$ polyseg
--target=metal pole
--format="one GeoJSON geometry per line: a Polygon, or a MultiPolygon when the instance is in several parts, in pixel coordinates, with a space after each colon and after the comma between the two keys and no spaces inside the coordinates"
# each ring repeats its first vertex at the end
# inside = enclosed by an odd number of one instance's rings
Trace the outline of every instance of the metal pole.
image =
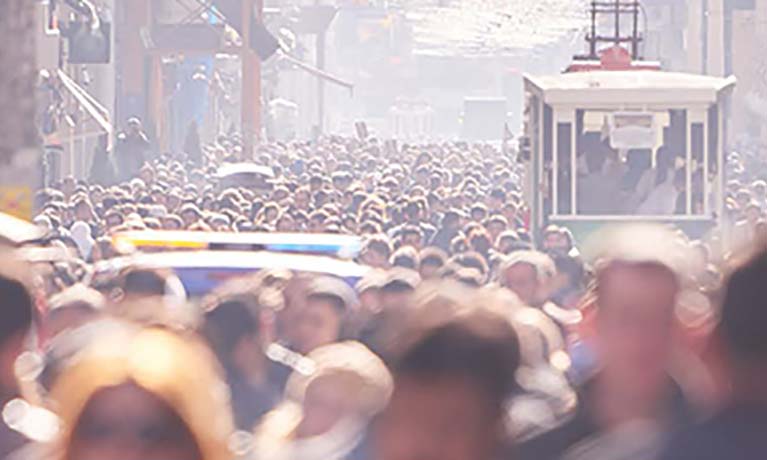
{"type": "Polygon", "coordinates": [[[593,59],[597,59],[597,5],[596,1],[592,1],[591,18],[590,57],[593,59]]]}
{"type": "Polygon", "coordinates": [[[635,60],[639,59],[639,43],[638,22],[640,10],[639,9],[639,2],[636,0],[633,3],[633,23],[632,46],[632,59],[635,60]]]}
{"type": "MultiPolygon", "coordinates": [[[[325,93],[324,89],[325,85],[324,79],[320,78],[317,80],[318,104],[318,118],[317,122],[318,134],[322,134],[324,128],[325,102],[325,93]]],[[[325,53],[326,33],[323,31],[317,34],[316,45],[316,61],[317,67],[320,71],[324,71],[325,67],[325,53]]]]}
{"type": "Polygon", "coordinates": [[[621,5],[620,0],[615,0],[615,44],[616,46],[620,46],[620,35],[621,37],[620,28],[620,17],[621,5]]]}
{"type": "Polygon", "coordinates": [[[261,76],[260,61],[250,46],[251,40],[251,21],[253,17],[260,22],[263,11],[263,0],[242,0],[242,46],[241,50],[242,74],[241,118],[243,142],[243,154],[246,159],[254,159],[254,142],[260,136],[261,112],[261,76]]]}

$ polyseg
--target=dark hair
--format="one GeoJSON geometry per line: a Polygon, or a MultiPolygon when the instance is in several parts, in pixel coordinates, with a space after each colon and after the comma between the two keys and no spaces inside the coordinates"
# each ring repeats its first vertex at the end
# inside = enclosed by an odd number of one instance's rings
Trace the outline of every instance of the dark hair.
{"type": "Polygon", "coordinates": [[[440,249],[435,247],[427,247],[420,252],[420,266],[428,265],[438,267],[444,266],[448,258],[446,253],[440,249]]]}
{"type": "Polygon", "coordinates": [[[401,231],[400,236],[403,240],[406,236],[411,235],[416,235],[420,238],[419,239],[423,240],[424,234],[423,236],[423,232],[419,227],[411,225],[406,225],[401,231]]]}
{"type": "Polygon", "coordinates": [[[506,200],[506,193],[503,189],[499,188],[495,188],[493,189],[492,189],[489,195],[491,197],[505,202],[506,200]]]}
{"type": "Polygon", "coordinates": [[[734,357],[763,364],[767,359],[767,336],[765,332],[767,328],[767,310],[764,306],[764,300],[767,296],[767,248],[763,250],[733,271],[726,283],[719,328],[726,343],[734,357]]]}
{"type": "Polygon", "coordinates": [[[167,274],[159,270],[144,268],[132,268],[123,273],[121,283],[122,290],[126,294],[158,295],[161,296],[166,294],[166,284],[167,274]]]}
{"type": "Polygon", "coordinates": [[[21,334],[26,334],[32,326],[34,313],[34,305],[32,297],[29,291],[24,283],[18,279],[4,274],[0,274],[0,309],[2,309],[2,321],[0,321],[0,348],[11,338],[21,334]]]}
{"type": "Polygon", "coordinates": [[[258,335],[260,329],[257,315],[258,304],[252,296],[239,295],[222,299],[205,313],[201,332],[224,367],[230,373],[235,372],[235,367],[232,359],[236,346],[245,338],[258,335]]]}
{"type": "Polygon", "coordinates": [[[449,261],[456,264],[461,267],[468,268],[472,268],[477,270],[484,276],[488,273],[489,269],[487,262],[482,255],[476,252],[470,251],[455,256],[449,261]]]}
{"type": "Polygon", "coordinates": [[[510,323],[504,320],[499,314],[482,308],[461,315],[457,314],[438,325],[409,332],[401,342],[407,344],[395,354],[392,367],[396,378],[408,377],[428,381],[432,379],[445,379],[468,380],[477,386],[487,398],[490,405],[498,417],[502,415],[505,400],[515,387],[515,374],[520,362],[520,350],[517,335],[510,323]]]}
{"type": "Polygon", "coordinates": [[[409,246],[405,246],[395,251],[391,258],[391,264],[396,267],[401,267],[413,270],[417,270],[420,263],[418,255],[415,249],[409,246]]]}

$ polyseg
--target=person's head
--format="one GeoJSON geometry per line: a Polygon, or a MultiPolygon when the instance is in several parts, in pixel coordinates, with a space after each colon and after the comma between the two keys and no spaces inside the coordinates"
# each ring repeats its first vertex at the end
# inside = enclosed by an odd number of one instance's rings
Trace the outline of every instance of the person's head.
{"type": "Polygon", "coordinates": [[[483,257],[488,258],[490,251],[493,247],[494,239],[489,232],[482,227],[478,227],[470,232],[468,238],[469,244],[471,249],[476,252],[483,255],[483,257]]]}
{"type": "Polygon", "coordinates": [[[361,255],[361,261],[365,264],[375,268],[388,268],[392,250],[391,245],[388,239],[385,235],[379,235],[375,236],[371,236],[366,242],[361,255]]]}
{"type": "Polygon", "coordinates": [[[515,386],[515,373],[520,361],[519,341],[509,320],[477,299],[471,302],[472,292],[466,292],[462,302],[451,305],[433,299],[428,306],[415,306],[424,321],[417,321],[403,332],[396,342],[399,346],[392,360],[395,388],[388,406],[377,424],[374,439],[377,456],[380,460],[485,460],[497,457],[504,435],[505,405],[506,399],[515,386]]]}
{"type": "Polygon", "coordinates": [[[325,231],[326,227],[326,222],[329,217],[327,213],[323,211],[316,211],[309,216],[309,231],[317,233],[321,233],[325,231]]]}
{"type": "Polygon", "coordinates": [[[415,226],[407,226],[400,232],[401,244],[403,247],[408,246],[412,247],[418,250],[422,247],[423,241],[423,233],[419,227],[415,226]]]}
{"type": "Polygon", "coordinates": [[[471,219],[475,222],[480,222],[484,221],[487,216],[487,208],[481,204],[476,204],[471,208],[470,213],[471,219]]]}
{"type": "Polygon", "coordinates": [[[263,375],[264,369],[261,317],[261,308],[256,291],[244,280],[233,280],[220,287],[204,301],[205,311],[200,331],[226,371],[229,377],[250,378],[263,375]]]}
{"type": "Polygon", "coordinates": [[[343,420],[367,421],[384,407],[392,391],[392,381],[388,370],[382,361],[360,342],[346,341],[318,347],[306,356],[314,365],[314,372],[310,373],[294,372],[287,383],[285,392],[288,403],[300,405],[301,416],[294,431],[296,438],[309,438],[327,434],[343,420]]]}
{"type": "Polygon", "coordinates": [[[420,259],[419,274],[423,280],[438,278],[440,271],[447,261],[447,255],[440,248],[428,247],[420,252],[419,257],[420,259]]]}
{"type": "Polygon", "coordinates": [[[33,325],[34,309],[34,302],[26,283],[18,272],[16,268],[8,266],[0,270],[0,311],[2,311],[2,321],[0,321],[0,390],[5,394],[14,392],[17,384],[14,372],[14,364],[18,355],[22,352],[25,340],[33,325]]]}
{"type": "Polygon", "coordinates": [[[447,211],[443,217],[442,222],[442,228],[450,230],[458,230],[461,226],[461,218],[460,214],[456,211],[447,211]]]}
{"type": "Polygon", "coordinates": [[[668,379],[669,363],[673,343],[676,306],[682,283],[678,275],[679,265],[686,257],[685,251],[674,233],[663,228],[648,226],[637,226],[618,230],[603,237],[604,253],[597,258],[596,285],[596,325],[598,351],[603,368],[602,374],[608,388],[620,394],[624,393],[648,404],[665,390],[668,379]]]}
{"type": "Polygon", "coordinates": [[[498,236],[508,228],[508,221],[503,215],[497,214],[492,216],[486,221],[485,226],[492,240],[493,241],[497,241],[498,236]]]}
{"type": "Polygon", "coordinates": [[[500,211],[505,203],[507,198],[506,193],[503,189],[499,188],[495,188],[490,191],[488,199],[488,206],[492,211],[496,212],[500,211]]]}
{"type": "Polygon", "coordinates": [[[309,186],[311,193],[315,193],[319,191],[322,187],[324,183],[324,179],[322,176],[316,175],[310,178],[309,182],[309,186]]]}
{"type": "Polygon", "coordinates": [[[81,284],[76,284],[51,297],[48,303],[48,311],[45,317],[44,324],[45,333],[52,337],[63,331],[76,328],[99,317],[106,301],[102,294],[81,284]]]}
{"type": "Polygon", "coordinates": [[[330,344],[339,341],[342,337],[344,325],[350,310],[354,309],[357,302],[355,293],[344,281],[330,277],[322,277],[312,280],[308,288],[305,305],[299,317],[293,345],[299,353],[306,354],[321,346],[330,344]]]}
{"type": "Polygon", "coordinates": [[[416,271],[404,268],[397,267],[390,270],[386,279],[383,280],[379,293],[380,306],[383,311],[399,311],[408,305],[413,294],[420,282],[420,277],[416,271]]]}
{"type": "Polygon", "coordinates": [[[393,253],[391,257],[391,265],[394,267],[399,267],[411,270],[418,270],[420,262],[418,252],[413,246],[403,246],[393,253]]]}
{"type": "Polygon", "coordinates": [[[50,396],[62,421],[62,427],[54,444],[57,457],[63,460],[135,460],[155,459],[176,460],[224,460],[232,457],[226,443],[233,429],[224,385],[217,374],[213,358],[202,344],[190,337],[182,337],[160,329],[147,329],[128,334],[99,336],[79,352],[72,362],[61,371],[52,384],[50,396]]]}
{"type": "Polygon", "coordinates": [[[495,246],[499,253],[507,255],[511,253],[516,244],[520,241],[519,236],[514,230],[508,230],[498,235],[495,246]]]}
{"type": "Polygon", "coordinates": [[[763,246],[760,251],[739,265],[729,276],[725,285],[719,325],[717,331],[725,350],[733,383],[734,397],[740,399],[759,398],[763,401],[767,379],[767,339],[764,332],[767,327],[767,311],[764,307],[764,299],[767,294],[767,251],[763,246]]]}
{"type": "Polygon", "coordinates": [[[285,212],[277,219],[276,224],[276,230],[280,232],[293,232],[298,230],[297,225],[295,220],[290,213],[285,212]]]}
{"type": "Polygon", "coordinates": [[[294,200],[295,207],[299,209],[304,211],[308,211],[310,207],[311,199],[311,193],[307,188],[302,188],[295,191],[294,200]]]}
{"type": "Polygon", "coordinates": [[[184,223],[184,227],[188,228],[198,222],[202,216],[201,212],[195,205],[191,204],[186,204],[181,207],[179,214],[184,223]]]}
{"type": "Polygon", "coordinates": [[[422,211],[421,207],[418,202],[414,200],[407,203],[403,209],[403,214],[407,222],[413,223],[417,223],[421,219],[422,215],[422,211]]]}
{"type": "Polygon", "coordinates": [[[118,275],[116,282],[118,289],[115,293],[115,302],[108,305],[111,315],[149,325],[163,324],[177,327],[187,325],[197,320],[198,310],[190,307],[186,302],[186,293],[183,285],[177,276],[170,270],[136,266],[127,268],[118,275]]]}
{"type": "Polygon", "coordinates": [[[184,223],[182,219],[178,216],[174,214],[170,214],[165,216],[161,218],[161,225],[164,230],[180,230],[184,228],[184,223]]]}
{"type": "Polygon", "coordinates": [[[767,181],[761,180],[756,180],[752,185],[753,194],[756,199],[763,200],[767,199],[767,181]]]}
{"type": "Polygon", "coordinates": [[[543,233],[543,238],[542,245],[544,251],[557,251],[566,252],[570,249],[567,235],[565,233],[565,229],[553,225],[546,228],[543,233]]]}
{"type": "Polygon", "coordinates": [[[127,132],[132,135],[136,135],[142,132],[142,125],[141,120],[135,117],[131,117],[133,118],[128,119],[126,124],[127,126],[127,132]]]}
{"type": "Polygon", "coordinates": [[[88,200],[83,198],[76,201],[74,205],[74,219],[81,221],[89,222],[95,219],[95,214],[93,210],[92,204],[88,200]]]}
{"type": "Polygon", "coordinates": [[[745,208],[745,217],[746,221],[752,225],[755,225],[761,218],[763,214],[761,208],[759,204],[754,202],[750,202],[745,208]]]}
{"type": "Polygon", "coordinates": [[[544,265],[549,264],[553,267],[553,262],[544,254],[534,251],[516,251],[511,254],[501,267],[501,284],[516,294],[525,305],[532,306],[537,306],[540,302],[541,291],[546,280],[545,269],[544,265]]]}
{"type": "Polygon", "coordinates": [[[111,230],[124,224],[124,216],[120,213],[116,211],[108,211],[104,218],[104,223],[107,230],[111,230]]]}

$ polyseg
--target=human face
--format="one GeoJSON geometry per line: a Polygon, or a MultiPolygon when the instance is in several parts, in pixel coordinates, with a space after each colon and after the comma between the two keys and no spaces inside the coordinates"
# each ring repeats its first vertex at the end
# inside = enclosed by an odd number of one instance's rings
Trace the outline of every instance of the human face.
{"type": "Polygon", "coordinates": [[[321,220],[317,219],[310,219],[309,226],[310,231],[318,233],[323,232],[325,228],[324,224],[321,220]]]}
{"type": "Polygon", "coordinates": [[[626,265],[609,266],[600,281],[600,289],[598,295],[598,340],[606,378],[622,391],[650,395],[657,393],[665,383],[667,366],[672,345],[674,309],[678,292],[678,285],[672,274],[662,267],[650,265],[626,265]]]}
{"type": "Polygon", "coordinates": [[[496,424],[497,418],[493,416],[492,407],[477,386],[466,380],[442,378],[417,378],[402,377],[397,379],[393,395],[376,428],[374,439],[377,460],[486,460],[493,457],[498,441],[499,428],[496,424]]]}
{"type": "Polygon", "coordinates": [[[377,268],[388,268],[388,259],[382,254],[377,251],[370,249],[366,249],[362,255],[362,262],[367,265],[377,268]]]}
{"type": "Polygon", "coordinates": [[[306,354],[321,346],[333,343],[339,340],[341,329],[341,316],[332,302],[326,299],[310,298],[307,299],[306,307],[301,313],[296,332],[296,343],[294,344],[300,353],[306,354]]]}
{"type": "Polygon", "coordinates": [[[196,213],[192,211],[190,211],[182,213],[181,217],[184,223],[185,227],[189,227],[197,221],[197,217],[196,213]]]}
{"type": "Polygon", "coordinates": [[[173,219],[165,219],[161,222],[163,223],[163,228],[166,230],[180,230],[181,228],[177,220],[173,219]]]}
{"type": "Polygon", "coordinates": [[[426,280],[429,279],[436,279],[439,275],[439,271],[441,267],[433,264],[422,264],[419,269],[419,273],[422,279],[426,280]]]}
{"type": "Polygon", "coordinates": [[[181,200],[180,199],[177,195],[168,195],[165,201],[166,201],[166,206],[168,210],[168,211],[172,211],[176,209],[180,204],[181,200]]]}
{"type": "Polygon", "coordinates": [[[525,263],[519,263],[510,267],[505,271],[504,276],[505,285],[517,295],[522,302],[528,305],[535,305],[539,286],[536,269],[532,265],[525,263]]]}
{"type": "Polygon", "coordinates": [[[500,234],[505,230],[505,228],[503,224],[499,222],[494,222],[489,225],[487,229],[490,234],[492,242],[493,241],[495,241],[500,234]]]}
{"type": "Polygon", "coordinates": [[[402,246],[411,246],[417,249],[421,249],[421,239],[420,235],[413,233],[404,236],[402,242],[402,246]]]}
{"type": "Polygon", "coordinates": [[[77,205],[75,209],[75,215],[77,220],[88,221],[93,218],[93,213],[90,206],[87,203],[83,202],[77,205]]]}
{"type": "Polygon", "coordinates": [[[164,402],[154,395],[133,384],[123,384],[102,390],[94,395],[87,404],[73,431],[70,446],[66,456],[66,460],[201,460],[202,456],[195,440],[188,428],[176,413],[164,402]]]}
{"type": "Polygon", "coordinates": [[[295,199],[295,204],[298,209],[305,210],[309,209],[310,195],[306,191],[296,192],[295,199]]]}
{"type": "Polygon", "coordinates": [[[281,232],[291,232],[296,231],[296,226],[295,222],[291,216],[287,215],[283,215],[277,223],[277,230],[281,232]]]}

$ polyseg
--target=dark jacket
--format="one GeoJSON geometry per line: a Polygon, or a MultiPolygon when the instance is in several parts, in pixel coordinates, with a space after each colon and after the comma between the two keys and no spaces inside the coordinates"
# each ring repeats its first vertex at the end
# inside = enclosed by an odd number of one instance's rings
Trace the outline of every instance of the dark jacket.
{"type": "Polygon", "coordinates": [[[754,460],[767,458],[767,406],[752,405],[748,404],[729,407],[707,421],[683,431],[674,437],[659,459],[663,460],[718,460],[723,459],[754,460]]]}
{"type": "MultiPolygon", "coordinates": [[[[587,382],[578,392],[579,404],[574,414],[558,426],[552,429],[519,444],[510,458],[517,460],[555,460],[560,459],[573,448],[586,443],[597,438],[603,434],[591,409],[594,405],[593,394],[596,377],[587,382]]],[[[691,407],[679,386],[672,382],[673,389],[670,403],[669,418],[668,422],[671,428],[670,432],[674,432],[690,425],[693,420],[691,407]]],[[[650,446],[655,449],[660,446],[650,446]]]]}

